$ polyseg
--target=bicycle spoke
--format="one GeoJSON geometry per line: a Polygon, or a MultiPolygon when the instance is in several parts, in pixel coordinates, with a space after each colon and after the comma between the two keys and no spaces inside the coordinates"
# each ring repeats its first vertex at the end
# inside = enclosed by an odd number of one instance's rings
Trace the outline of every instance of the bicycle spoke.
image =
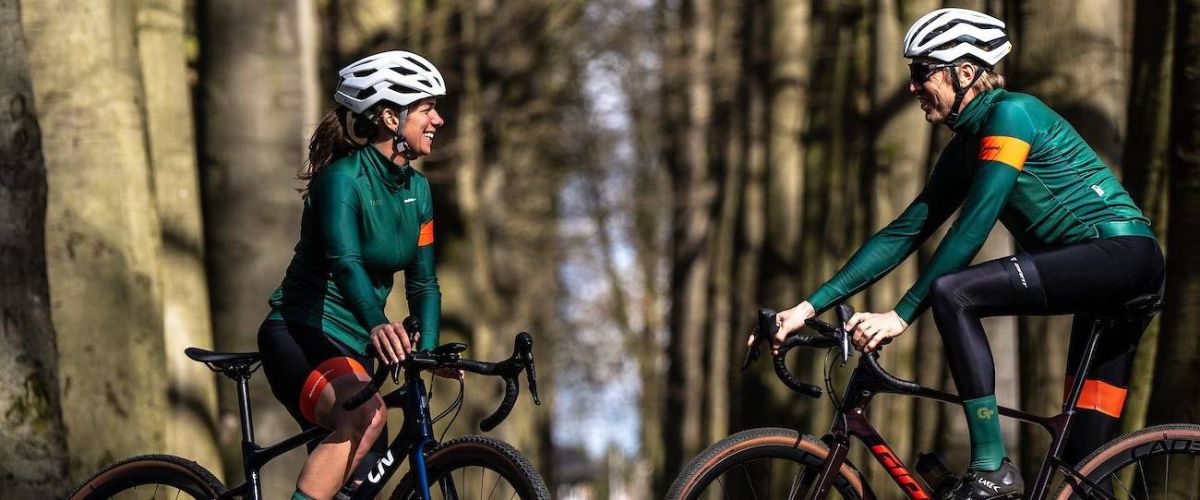
{"type": "Polygon", "coordinates": [[[772,480],[772,476],[771,472],[773,463],[774,463],[772,459],[767,459],[767,464],[766,485],[767,489],[766,494],[766,498],[773,498],[771,495],[772,480]]]}
{"type": "Polygon", "coordinates": [[[1118,485],[1123,489],[1128,498],[1136,498],[1130,490],[1128,486],[1125,485],[1123,481],[1121,481],[1119,475],[1114,474],[1112,478],[1116,483],[1118,485]]]}
{"type": "Polygon", "coordinates": [[[1142,481],[1143,488],[1146,493],[1146,499],[1149,500],[1150,498],[1150,494],[1146,477],[1144,464],[1140,458],[1137,462],[1142,481]]]}
{"type": "MultiPolygon", "coordinates": [[[[488,499],[492,499],[492,494],[496,491],[503,477],[497,474],[497,479],[487,497],[488,499]]],[[[481,477],[486,469],[481,469],[481,477]]]]}
{"type": "MultiPolygon", "coordinates": [[[[1193,460],[1194,464],[1193,471],[1194,484],[1200,483],[1200,457],[1194,457],[1193,460]]],[[[1190,496],[1190,500],[1196,500],[1196,493],[1200,491],[1200,487],[1194,487],[1192,490],[1192,495],[1190,496]]]]}
{"type": "Polygon", "coordinates": [[[787,497],[788,500],[792,500],[796,497],[800,490],[800,473],[796,473],[792,478],[787,497]]]}
{"type": "Polygon", "coordinates": [[[753,482],[751,477],[749,473],[748,466],[744,465],[743,464],[742,468],[746,476],[748,486],[749,486],[753,498],[757,499],[758,496],[754,488],[753,482]]]}

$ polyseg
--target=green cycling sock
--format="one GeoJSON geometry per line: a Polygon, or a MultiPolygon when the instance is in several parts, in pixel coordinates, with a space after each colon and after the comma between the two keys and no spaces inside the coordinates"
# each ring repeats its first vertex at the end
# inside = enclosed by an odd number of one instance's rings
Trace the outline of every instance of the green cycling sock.
{"type": "Polygon", "coordinates": [[[999,420],[999,414],[995,394],[963,401],[963,407],[966,415],[971,444],[971,460],[969,468],[973,470],[984,471],[994,471],[1000,468],[1002,460],[1006,455],[999,420]]]}
{"type": "Polygon", "coordinates": [[[302,492],[297,488],[293,493],[290,500],[314,500],[314,498],[309,496],[302,492]]]}

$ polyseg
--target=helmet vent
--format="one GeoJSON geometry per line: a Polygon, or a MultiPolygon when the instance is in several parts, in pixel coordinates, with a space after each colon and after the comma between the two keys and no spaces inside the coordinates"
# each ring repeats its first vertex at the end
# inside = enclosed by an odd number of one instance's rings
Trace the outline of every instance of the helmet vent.
{"type": "Polygon", "coordinates": [[[402,67],[392,67],[391,70],[401,75],[409,76],[410,75],[415,75],[419,73],[411,69],[402,67]]]}
{"type": "Polygon", "coordinates": [[[392,90],[398,92],[402,94],[407,94],[424,93],[421,91],[407,86],[395,84],[393,84],[388,87],[392,90]]]}
{"type": "Polygon", "coordinates": [[[376,71],[373,69],[366,69],[364,70],[357,71],[352,73],[352,76],[357,77],[362,77],[370,75],[376,71]]]}
{"type": "Polygon", "coordinates": [[[409,62],[419,67],[423,70],[427,72],[432,71],[431,69],[420,61],[413,58],[404,58],[409,62]]]}
{"type": "Polygon", "coordinates": [[[356,94],[355,99],[362,100],[375,94],[377,90],[373,87],[369,87],[362,90],[356,94]]]}

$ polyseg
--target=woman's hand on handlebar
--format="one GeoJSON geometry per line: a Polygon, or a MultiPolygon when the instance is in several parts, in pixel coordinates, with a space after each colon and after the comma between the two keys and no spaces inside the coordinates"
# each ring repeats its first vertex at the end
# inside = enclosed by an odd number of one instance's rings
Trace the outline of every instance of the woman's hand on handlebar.
{"type": "Polygon", "coordinates": [[[375,326],[370,333],[371,341],[380,360],[384,363],[390,365],[403,361],[412,348],[412,344],[419,338],[419,331],[411,341],[401,321],[393,321],[375,326]]]}
{"type": "Polygon", "coordinates": [[[879,313],[859,312],[854,314],[844,327],[851,333],[851,339],[854,345],[863,352],[872,352],[882,345],[890,343],[892,339],[903,333],[910,326],[893,311],[885,313],[879,313]]]}

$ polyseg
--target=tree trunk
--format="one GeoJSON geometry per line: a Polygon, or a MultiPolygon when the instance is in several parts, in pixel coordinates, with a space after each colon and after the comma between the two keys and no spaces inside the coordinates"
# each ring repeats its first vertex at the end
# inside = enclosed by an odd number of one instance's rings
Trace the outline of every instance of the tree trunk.
{"type": "Polygon", "coordinates": [[[766,276],[767,296],[788,307],[795,305],[803,292],[798,289],[798,278],[802,273],[800,257],[800,236],[802,229],[805,175],[804,146],[801,140],[806,129],[811,53],[809,39],[810,3],[787,0],[771,0],[767,6],[768,54],[767,74],[768,106],[766,110],[767,130],[767,227],[765,265],[776,270],[766,276]]]}
{"type": "MultiPolygon", "coordinates": [[[[907,91],[906,60],[900,57],[903,33],[912,15],[902,15],[897,0],[873,0],[872,73],[871,103],[872,111],[872,149],[869,162],[873,187],[871,218],[871,230],[877,230],[894,220],[918,193],[922,183],[931,128],[907,91]]],[[[888,419],[880,424],[880,431],[887,437],[893,449],[902,457],[909,457],[913,444],[913,400],[909,398],[889,399],[887,406],[888,419]]],[[[887,277],[870,288],[869,295],[870,312],[884,312],[892,310],[900,298],[917,278],[917,268],[914,258],[890,271],[887,277]]],[[[889,346],[884,361],[891,372],[905,379],[912,379],[915,375],[916,327],[911,335],[905,335],[889,346]]],[[[909,6],[912,11],[927,12],[935,7],[933,0],[909,6]]],[[[886,475],[872,475],[872,482],[879,488],[886,488],[884,481],[891,481],[886,475]]]]}
{"type": "MultiPolygon", "coordinates": [[[[1015,87],[1038,97],[1070,122],[1108,165],[1114,168],[1120,159],[1125,115],[1124,99],[1126,86],[1121,15],[1123,11],[1120,0],[1072,1],[1023,3],[1007,17],[1016,50],[1006,68],[1015,87]],[[1090,68],[1087,72],[1077,71],[1081,67],[1090,68]]],[[[1020,325],[1021,407],[1027,411],[1044,414],[1056,413],[1061,407],[1062,385],[1070,326],[1070,316],[1021,318],[1020,325]]],[[[1048,441],[1044,432],[1023,425],[1020,464],[1026,477],[1032,477],[1041,461],[1040,456],[1048,441]]]]}
{"type": "MultiPolygon", "coordinates": [[[[213,0],[200,6],[201,62],[199,142],[211,303],[216,346],[223,350],[256,350],[256,331],[269,309],[265,300],[280,283],[298,240],[301,206],[295,174],[302,166],[308,138],[315,127],[318,106],[332,107],[328,100],[317,96],[314,6],[311,0],[275,0],[264,2],[213,0]]],[[[256,377],[251,390],[259,441],[270,442],[299,430],[293,420],[272,397],[263,377],[256,377]]],[[[222,384],[220,432],[228,473],[237,478],[242,467],[236,453],[238,440],[237,409],[233,383],[222,384]]],[[[294,489],[296,472],[304,458],[304,451],[294,451],[265,473],[264,491],[267,496],[281,496],[294,489]]]]}
{"type": "Polygon", "coordinates": [[[48,498],[62,494],[67,471],[64,434],[57,376],[56,335],[52,326],[46,267],[46,217],[47,177],[21,27],[20,9],[17,0],[0,0],[0,97],[8,111],[0,117],[0,210],[6,216],[0,219],[0,306],[3,316],[0,326],[0,427],[0,449],[7,450],[0,458],[0,491],[13,498],[48,498]]]}
{"type": "MultiPolygon", "coordinates": [[[[1135,7],[1130,98],[1128,102],[1129,132],[1125,146],[1123,183],[1136,203],[1151,220],[1155,233],[1164,249],[1168,247],[1167,232],[1168,219],[1167,206],[1169,200],[1167,159],[1170,124],[1171,69],[1173,48],[1174,2],[1155,0],[1135,0],[1135,7]]],[[[1129,432],[1143,427],[1149,399],[1162,316],[1156,316],[1143,336],[1138,350],[1122,420],[1122,428],[1129,432]]]]}
{"type": "Polygon", "coordinates": [[[78,3],[61,0],[28,3],[22,13],[48,172],[47,259],[53,322],[58,335],[60,384],[72,482],[78,481],[112,459],[164,446],[165,414],[167,409],[159,263],[160,230],[147,154],[140,104],[143,98],[134,37],[134,5],[122,1],[78,3]]]}
{"type": "MultiPolygon", "coordinates": [[[[1196,422],[1200,417],[1200,404],[1193,398],[1185,396],[1195,393],[1194,384],[1189,384],[1190,375],[1200,370],[1200,341],[1195,334],[1195,324],[1200,318],[1200,259],[1194,258],[1200,250],[1200,165],[1200,27],[1200,0],[1180,0],[1178,5],[1174,39],[1175,45],[1171,102],[1170,165],[1170,187],[1169,255],[1178,257],[1167,261],[1166,309],[1163,316],[1154,381],[1147,420],[1151,424],[1174,422],[1196,422]]],[[[1169,494],[1171,498],[1193,498],[1200,493],[1200,484],[1175,481],[1169,494]]],[[[1157,464],[1145,473],[1156,476],[1195,474],[1177,461],[1174,465],[1157,464]],[[1169,471],[1154,470],[1171,466],[1169,471]]]]}
{"type": "Polygon", "coordinates": [[[137,40],[145,99],[144,114],[156,203],[160,217],[162,240],[160,275],[169,278],[163,280],[163,328],[166,350],[169,411],[166,430],[167,452],[189,457],[220,476],[222,467],[216,433],[216,376],[203,365],[185,357],[183,350],[192,346],[211,349],[213,344],[204,260],[202,224],[192,122],[192,112],[185,57],[183,0],[140,0],[137,9],[137,40]]]}
{"type": "Polygon", "coordinates": [[[707,328],[707,290],[710,272],[710,235],[716,186],[712,175],[708,147],[712,100],[710,63],[713,48],[711,0],[686,1],[681,8],[682,67],[676,89],[681,92],[682,110],[676,157],[668,160],[673,182],[671,273],[669,325],[670,333],[667,395],[664,428],[667,432],[665,470],[676,471],[702,446],[703,364],[704,339],[707,328]]]}
{"type": "Polygon", "coordinates": [[[1166,303],[1155,371],[1154,384],[1147,420],[1150,424],[1170,422],[1194,422],[1200,419],[1200,406],[1195,399],[1180,396],[1195,391],[1187,375],[1200,371],[1200,341],[1194,333],[1194,326],[1200,318],[1200,260],[1193,257],[1200,254],[1200,135],[1200,15],[1200,0],[1182,0],[1178,3],[1173,70],[1170,152],[1170,190],[1169,254],[1181,257],[1168,260],[1166,303]]]}

